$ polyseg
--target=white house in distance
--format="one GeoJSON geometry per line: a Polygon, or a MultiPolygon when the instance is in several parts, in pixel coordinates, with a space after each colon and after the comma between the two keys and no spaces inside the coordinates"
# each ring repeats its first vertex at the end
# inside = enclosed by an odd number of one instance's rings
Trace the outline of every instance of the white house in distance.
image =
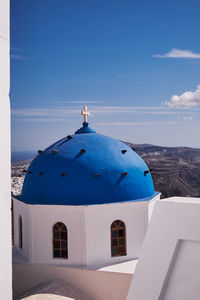
{"type": "Polygon", "coordinates": [[[149,203],[153,204],[155,200],[160,198],[160,194],[155,192],[150,172],[144,161],[130,148],[123,143],[109,137],[98,134],[88,126],[87,118],[88,112],[85,106],[82,112],[84,117],[83,127],[76,131],[74,135],[69,135],[58,141],[44,150],[40,151],[27,170],[21,196],[13,199],[14,210],[15,246],[27,262],[33,264],[44,264],[72,266],[94,269],[138,258],[140,253],[148,223],[148,215],[149,203]]]}

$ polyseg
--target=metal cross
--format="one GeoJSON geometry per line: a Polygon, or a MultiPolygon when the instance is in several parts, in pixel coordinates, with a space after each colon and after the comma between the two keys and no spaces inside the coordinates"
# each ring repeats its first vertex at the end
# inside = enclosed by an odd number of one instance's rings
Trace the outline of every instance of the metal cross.
{"type": "Polygon", "coordinates": [[[81,110],[81,114],[82,114],[84,118],[84,122],[88,123],[87,122],[87,118],[90,114],[88,110],[87,111],[87,106],[84,106],[82,112],[81,110]]]}

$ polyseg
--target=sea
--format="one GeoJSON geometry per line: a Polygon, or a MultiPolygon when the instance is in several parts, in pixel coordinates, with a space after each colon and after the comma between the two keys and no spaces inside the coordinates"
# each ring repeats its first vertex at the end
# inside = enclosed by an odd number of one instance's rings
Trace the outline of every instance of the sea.
{"type": "Polygon", "coordinates": [[[12,151],[11,154],[11,161],[12,163],[25,160],[30,159],[36,156],[37,155],[37,151],[12,151]]]}

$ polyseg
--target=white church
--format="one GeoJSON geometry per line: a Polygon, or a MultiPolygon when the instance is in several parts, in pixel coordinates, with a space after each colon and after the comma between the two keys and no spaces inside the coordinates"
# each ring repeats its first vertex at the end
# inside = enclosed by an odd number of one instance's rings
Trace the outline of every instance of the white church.
{"type": "Polygon", "coordinates": [[[200,272],[200,260],[196,261],[200,247],[198,240],[200,238],[199,225],[200,199],[178,198],[172,198],[160,200],[160,193],[155,191],[149,169],[145,162],[133,150],[123,143],[112,138],[97,133],[89,127],[87,119],[89,113],[86,106],[81,110],[84,118],[83,126],[73,134],[69,135],[54,143],[43,151],[39,151],[27,170],[21,195],[13,198],[14,224],[14,246],[13,250],[14,298],[18,297],[31,288],[38,287],[54,280],[62,280],[88,295],[79,299],[121,299],[150,300],[161,299],[176,300],[189,299],[190,295],[200,295],[199,279],[193,277],[193,272],[200,272]]]}
{"type": "Polygon", "coordinates": [[[17,299],[36,300],[54,299],[102,300],[200,300],[200,198],[176,197],[160,200],[160,194],[155,191],[149,169],[143,160],[131,149],[117,140],[99,134],[89,127],[87,120],[87,108],[83,109],[84,122],[82,127],[73,134],[65,137],[44,150],[39,152],[27,171],[21,195],[13,198],[14,218],[14,247],[11,243],[11,203],[10,172],[10,119],[9,94],[9,0],[0,0],[0,80],[1,84],[0,95],[1,106],[0,115],[0,134],[1,140],[0,163],[0,232],[1,236],[0,259],[0,299],[5,300],[17,299]]]}
{"type": "Polygon", "coordinates": [[[13,199],[14,217],[15,244],[20,251],[26,262],[31,263],[76,266],[90,268],[99,268],[104,266],[138,258],[148,224],[149,208],[161,195],[155,192],[150,172],[144,161],[130,148],[123,143],[109,137],[98,134],[88,126],[86,106],[81,113],[85,116],[83,126],[72,135],[68,135],[39,153],[27,170],[21,195],[13,199]]]}

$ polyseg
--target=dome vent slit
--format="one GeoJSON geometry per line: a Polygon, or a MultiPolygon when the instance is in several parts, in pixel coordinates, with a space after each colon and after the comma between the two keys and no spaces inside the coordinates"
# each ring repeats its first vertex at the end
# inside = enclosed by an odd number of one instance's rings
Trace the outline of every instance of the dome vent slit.
{"type": "Polygon", "coordinates": [[[125,177],[126,176],[128,175],[128,172],[123,172],[121,175],[125,177]]]}
{"type": "Polygon", "coordinates": [[[124,154],[128,151],[124,149],[125,150],[121,150],[122,154],[124,154]]]}
{"type": "Polygon", "coordinates": [[[51,154],[55,154],[59,152],[58,150],[54,149],[53,148],[51,152],[53,153],[51,154]]]}
{"type": "Polygon", "coordinates": [[[93,176],[95,177],[99,177],[101,175],[97,173],[94,173],[93,176]]]}
{"type": "Polygon", "coordinates": [[[81,149],[80,152],[82,154],[83,154],[87,151],[85,149],[81,149]]]}
{"type": "Polygon", "coordinates": [[[58,147],[62,146],[64,144],[73,138],[71,135],[68,135],[66,139],[59,144],[58,147]]]}

